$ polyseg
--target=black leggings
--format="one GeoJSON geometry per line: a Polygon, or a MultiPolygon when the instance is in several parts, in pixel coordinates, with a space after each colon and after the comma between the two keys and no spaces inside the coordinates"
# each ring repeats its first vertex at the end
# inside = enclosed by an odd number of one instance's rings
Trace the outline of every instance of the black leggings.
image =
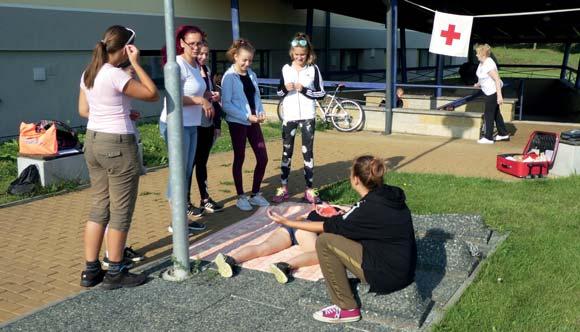
{"type": "Polygon", "coordinates": [[[304,163],[304,174],[307,188],[313,188],[313,170],[314,164],[313,155],[315,124],[315,119],[310,119],[308,120],[288,121],[282,126],[283,150],[283,154],[281,164],[281,180],[283,185],[287,185],[291,167],[291,161],[293,153],[297,128],[300,127],[302,136],[302,151],[304,163]]]}
{"type": "MultiPolygon", "coordinates": [[[[197,139],[197,146],[194,164],[197,182],[200,193],[201,200],[209,198],[207,180],[208,176],[207,171],[207,164],[209,156],[214,140],[214,126],[208,127],[203,127],[199,126],[197,132],[198,136],[197,139]]],[[[189,188],[191,187],[191,183],[189,183],[189,188]]]]}
{"type": "Polygon", "coordinates": [[[497,93],[493,94],[485,97],[484,124],[484,137],[490,140],[493,140],[494,122],[495,122],[498,131],[498,135],[504,136],[508,134],[506,127],[497,102],[497,93]]]}

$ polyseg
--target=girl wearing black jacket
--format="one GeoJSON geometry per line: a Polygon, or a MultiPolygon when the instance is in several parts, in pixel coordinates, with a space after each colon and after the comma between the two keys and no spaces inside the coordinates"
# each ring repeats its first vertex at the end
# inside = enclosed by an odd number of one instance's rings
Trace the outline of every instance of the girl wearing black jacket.
{"type": "Polygon", "coordinates": [[[320,233],[316,246],[322,272],[333,304],[313,314],[314,318],[320,321],[333,323],[359,321],[361,317],[360,311],[347,278],[347,269],[357,276],[361,281],[370,284],[370,291],[378,293],[388,293],[405,288],[414,281],[417,253],[411,214],[405,202],[405,195],[402,189],[384,184],[382,179],[386,169],[382,160],[372,156],[361,156],[354,161],[350,178],[351,186],[362,198],[345,214],[329,218],[322,222],[292,221],[270,211],[268,213],[271,219],[285,226],[320,233]]]}

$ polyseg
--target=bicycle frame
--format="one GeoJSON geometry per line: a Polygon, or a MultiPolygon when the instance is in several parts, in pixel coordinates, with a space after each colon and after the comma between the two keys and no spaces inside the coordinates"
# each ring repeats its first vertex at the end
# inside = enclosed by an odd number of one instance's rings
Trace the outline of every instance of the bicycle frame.
{"type": "Polygon", "coordinates": [[[329,120],[332,116],[336,117],[336,115],[330,114],[331,110],[332,110],[335,103],[338,99],[337,95],[340,91],[341,87],[340,85],[337,85],[336,89],[335,89],[333,94],[330,94],[331,98],[329,102],[327,103],[326,107],[322,107],[322,105],[319,100],[316,100],[317,110],[320,109],[320,112],[322,112],[322,117],[325,121],[329,121],[329,120]]]}

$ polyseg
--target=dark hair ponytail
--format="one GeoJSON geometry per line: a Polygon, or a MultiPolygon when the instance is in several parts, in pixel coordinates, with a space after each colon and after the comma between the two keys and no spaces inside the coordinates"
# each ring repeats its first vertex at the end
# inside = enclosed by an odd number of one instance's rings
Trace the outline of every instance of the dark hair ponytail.
{"type": "Polygon", "coordinates": [[[101,68],[109,59],[109,54],[115,53],[124,47],[132,36],[132,32],[122,26],[116,25],[108,28],[104,34],[103,39],[98,42],[93,49],[91,61],[85,69],[84,74],[83,81],[86,88],[89,89],[93,87],[96,76],[101,68]]]}
{"type": "Polygon", "coordinates": [[[383,160],[379,158],[369,155],[365,155],[357,158],[354,160],[352,168],[352,175],[358,177],[362,183],[367,189],[372,190],[377,188],[383,185],[383,177],[386,171],[386,168],[383,160]]]}

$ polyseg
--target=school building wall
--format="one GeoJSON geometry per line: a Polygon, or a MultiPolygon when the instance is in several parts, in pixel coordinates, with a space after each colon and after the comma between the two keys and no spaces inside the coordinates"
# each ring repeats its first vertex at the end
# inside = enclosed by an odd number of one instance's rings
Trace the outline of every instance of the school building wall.
{"type": "MultiPolygon", "coordinates": [[[[77,111],[78,87],[81,73],[90,59],[92,49],[108,26],[118,24],[133,28],[137,33],[136,45],[146,54],[156,53],[164,44],[163,2],[156,0],[124,1],[103,0],[99,1],[76,1],[70,0],[32,1],[0,1],[0,29],[2,35],[0,49],[0,137],[17,135],[20,122],[30,122],[42,119],[59,119],[73,126],[86,125],[86,120],[79,117],[77,111]]],[[[269,1],[245,0],[240,2],[241,35],[251,40],[257,50],[266,50],[269,55],[266,76],[278,77],[282,65],[288,61],[288,44],[295,32],[305,30],[306,10],[294,10],[288,2],[281,0],[269,1]]],[[[375,69],[384,68],[385,31],[383,25],[331,14],[329,70],[340,70],[340,51],[352,50],[359,69],[375,69]]],[[[188,24],[198,25],[208,33],[211,48],[215,50],[226,50],[231,42],[230,0],[201,1],[197,0],[175,0],[175,25],[188,24]]],[[[325,38],[325,12],[314,11],[313,41],[319,52],[323,50],[325,38]]],[[[428,36],[407,30],[407,42],[409,50],[417,46],[428,48],[428,36]]],[[[162,101],[153,104],[136,102],[133,106],[147,116],[158,116],[162,107],[162,101]]],[[[162,69],[158,66],[159,58],[143,56],[143,63],[154,76],[162,76],[162,69]]],[[[412,52],[408,52],[408,66],[415,64],[412,52]]],[[[324,68],[324,56],[319,56],[319,67],[324,68]]]]}

